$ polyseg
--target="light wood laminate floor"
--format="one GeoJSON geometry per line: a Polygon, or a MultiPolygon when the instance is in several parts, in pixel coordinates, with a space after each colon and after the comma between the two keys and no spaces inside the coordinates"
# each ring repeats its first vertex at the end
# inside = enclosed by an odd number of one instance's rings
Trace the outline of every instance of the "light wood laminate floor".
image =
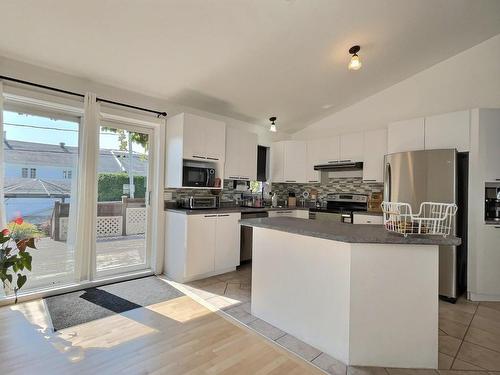
{"type": "Polygon", "coordinates": [[[213,312],[187,296],[119,314],[52,333],[49,317],[42,299],[0,308],[0,373],[5,374],[207,374],[321,374],[321,371],[248,329],[235,324],[218,314],[213,312]]]}

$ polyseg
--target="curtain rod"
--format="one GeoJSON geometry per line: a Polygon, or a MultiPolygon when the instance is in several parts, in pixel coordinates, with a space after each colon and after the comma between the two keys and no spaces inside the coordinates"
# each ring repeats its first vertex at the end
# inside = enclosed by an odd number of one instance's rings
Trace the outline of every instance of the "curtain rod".
{"type": "MultiPolygon", "coordinates": [[[[27,81],[5,76],[0,75],[0,80],[4,80],[14,82],[20,84],[27,85],[43,89],[83,98],[86,96],[83,94],[61,89],[32,82],[27,81]]],[[[163,116],[167,117],[167,113],[127,104],[109,100],[97,97],[96,100],[101,102],[133,109],[142,111],[156,114],[158,117],[163,116]]]]}

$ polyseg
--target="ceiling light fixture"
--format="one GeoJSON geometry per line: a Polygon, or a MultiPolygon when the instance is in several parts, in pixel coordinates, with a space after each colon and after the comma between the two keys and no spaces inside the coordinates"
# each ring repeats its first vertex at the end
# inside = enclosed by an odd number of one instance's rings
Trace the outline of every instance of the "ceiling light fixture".
{"type": "Polygon", "coordinates": [[[274,117],[270,117],[269,120],[271,121],[271,125],[270,126],[269,131],[273,132],[277,132],[277,128],[275,124],[275,122],[277,119],[277,117],[273,116],[274,117]]]}
{"type": "Polygon", "coordinates": [[[360,50],[360,46],[359,45],[355,45],[349,49],[349,54],[351,54],[352,55],[348,67],[349,70],[358,70],[361,68],[362,64],[357,54],[360,50]]]}

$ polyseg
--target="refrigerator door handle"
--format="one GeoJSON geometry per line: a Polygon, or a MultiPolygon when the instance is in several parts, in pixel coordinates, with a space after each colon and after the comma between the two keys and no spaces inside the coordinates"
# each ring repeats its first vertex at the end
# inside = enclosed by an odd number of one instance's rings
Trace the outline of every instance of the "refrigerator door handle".
{"type": "Polygon", "coordinates": [[[391,168],[390,163],[386,163],[385,168],[384,187],[384,200],[387,201],[391,201],[391,174],[391,168]]]}

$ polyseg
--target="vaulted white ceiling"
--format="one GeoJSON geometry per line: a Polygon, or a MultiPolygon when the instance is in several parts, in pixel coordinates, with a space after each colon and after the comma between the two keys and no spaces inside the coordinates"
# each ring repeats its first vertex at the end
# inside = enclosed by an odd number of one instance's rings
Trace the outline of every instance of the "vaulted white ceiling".
{"type": "Polygon", "coordinates": [[[280,129],[292,132],[303,128],[313,121],[345,107],[489,38],[500,33],[500,0],[160,0],[90,0],[82,1],[52,0],[17,0],[0,2],[0,55],[44,66],[95,81],[163,98],[172,102],[248,121],[265,124],[269,115],[277,115],[280,129]],[[360,43],[363,68],[358,72],[347,71],[348,48],[360,43]]]}

